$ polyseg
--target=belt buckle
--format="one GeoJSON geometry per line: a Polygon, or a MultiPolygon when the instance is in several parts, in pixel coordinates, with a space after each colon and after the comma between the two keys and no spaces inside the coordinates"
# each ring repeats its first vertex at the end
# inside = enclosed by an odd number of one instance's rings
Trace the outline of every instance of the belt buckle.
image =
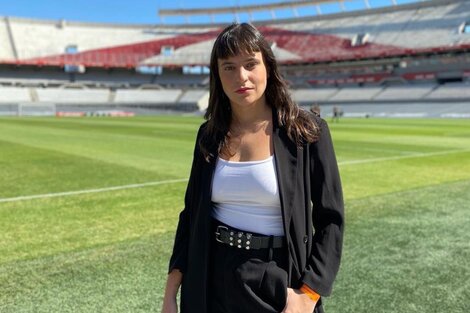
{"type": "Polygon", "coordinates": [[[218,226],[217,227],[215,233],[216,236],[215,237],[216,241],[220,243],[224,243],[220,238],[221,233],[220,232],[221,229],[228,231],[228,227],[220,225],[218,226]]]}

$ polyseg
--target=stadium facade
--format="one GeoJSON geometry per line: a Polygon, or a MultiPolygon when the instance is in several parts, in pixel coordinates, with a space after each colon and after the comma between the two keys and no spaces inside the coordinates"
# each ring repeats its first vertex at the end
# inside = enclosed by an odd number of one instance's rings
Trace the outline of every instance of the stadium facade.
{"type": "MultiPolygon", "coordinates": [[[[432,0],[401,5],[333,14],[254,23],[270,42],[297,102],[305,106],[318,104],[329,114],[332,106],[341,105],[347,116],[413,116],[470,117],[470,0],[432,0]]],[[[63,20],[55,21],[2,17],[0,26],[0,115],[35,114],[49,114],[57,112],[90,112],[120,110],[142,114],[158,112],[164,110],[185,111],[204,110],[208,99],[208,64],[211,47],[217,34],[225,25],[216,24],[168,25],[119,25],[73,22],[63,20]]]]}

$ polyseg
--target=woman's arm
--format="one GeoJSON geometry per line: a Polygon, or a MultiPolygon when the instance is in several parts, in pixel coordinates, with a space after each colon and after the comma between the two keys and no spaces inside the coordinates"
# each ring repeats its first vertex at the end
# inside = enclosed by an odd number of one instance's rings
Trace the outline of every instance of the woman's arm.
{"type": "Polygon", "coordinates": [[[321,129],[318,141],[310,145],[310,164],[311,198],[313,205],[312,220],[315,231],[312,244],[312,251],[308,258],[307,266],[302,277],[303,284],[300,289],[294,289],[288,288],[288,293],[286,306],[282,313],[307,312],[312,312],[320,298],[320,295],[329,295],[339,267],[342,246],[343,224],[344,224],[342,191],[338,168],[329,129],[325,121],[317,117],[314,119],[321,129]]]}
{"type": "Polygon", "coordinates": [[[327,123],[319,118],[315,118],[320,128],[320,135],[318,141],[310,145],[310,163],[311,199],[313,204],[312,217],[314,229],[314,233],[312,245],[312,250],[302,278],[303,283],[315,292],[323,296],[330,295],[334,281],[339,268],[342,250],[343,235],[344,227],[344,207],[342,190],[339,172],[330,132],[327,123]]]}
{"type": "Polygon", "coordinates": [[[198,132],[195,145],[192,164],[191,168],[191,172],[185,194],[184,201],[184,207],[180,214],[174,242],[173,251],[170,260],[167,280],[163,302],[162,313],[176,313],[178,310],[178,306],[176,302],[176,297],[180,286],[182,282],[183,274],[186,270],[187,264],[188,246],[190,227],[190,218],[191,204],[194,199],[195,193],[196,177],[198,162],[200,158],[200,152],[198,143],[203,126],[201,126],[198,132]]]}
{"type": "Polygon", "coordinates": [[[178,291],[181,284],[183,275],[178,269],[174,269],[168,274],[166,286],[164,296],[162,309],[162,313],[177,313],[178,311],[177,301],[176,300],[178,291]]]}
{"type": "Polygon", "coordinates": [[[198,169],[197,168],[201,155],[198,142],[205,124],[203,124],[199,129],[196,139],[190,175],[185,194],[184,201],[184,207],[179,216],[179,220],[176,232],[173,249],[169,264],[169,274],[173,269],[177,269],[184,273],[187,265],[187,256],[189,235],[191,203],[193,202],[194,198],[198,196],[195,191],[197,178],[198,169]]]}

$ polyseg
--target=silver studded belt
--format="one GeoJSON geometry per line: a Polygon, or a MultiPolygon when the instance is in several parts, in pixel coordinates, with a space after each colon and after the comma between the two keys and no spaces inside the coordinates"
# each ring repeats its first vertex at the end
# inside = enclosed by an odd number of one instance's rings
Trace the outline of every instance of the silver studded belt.
{"type": "Polygon", "coordinates": [[[285,236],[266,236],[254,235],[247,232],[243,232],[231,229],[225,226],[220,225],[216,227],[215,236],[216,241],[241,249],[245,249],[248,250],[252,249],[256,250],[266,248],[279,248],[285,246],[285,236]]]}

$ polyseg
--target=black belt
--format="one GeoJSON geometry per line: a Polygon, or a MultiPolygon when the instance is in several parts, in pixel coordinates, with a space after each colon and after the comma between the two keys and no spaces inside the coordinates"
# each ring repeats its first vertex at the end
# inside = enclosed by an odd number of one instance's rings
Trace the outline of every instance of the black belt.
{"type": "Polygon", "coordinates": [[[243,232],[231,229],[225,226],[220,225],[216,227],[215,236],[216,241],[235,247],[242,249],[242,248],[247,250],[254,249],[256,250],[266,248],[279,248],[285,246],[284,240],[284,236],[264,236],[254,235],[247,232],[243,232]]]}

